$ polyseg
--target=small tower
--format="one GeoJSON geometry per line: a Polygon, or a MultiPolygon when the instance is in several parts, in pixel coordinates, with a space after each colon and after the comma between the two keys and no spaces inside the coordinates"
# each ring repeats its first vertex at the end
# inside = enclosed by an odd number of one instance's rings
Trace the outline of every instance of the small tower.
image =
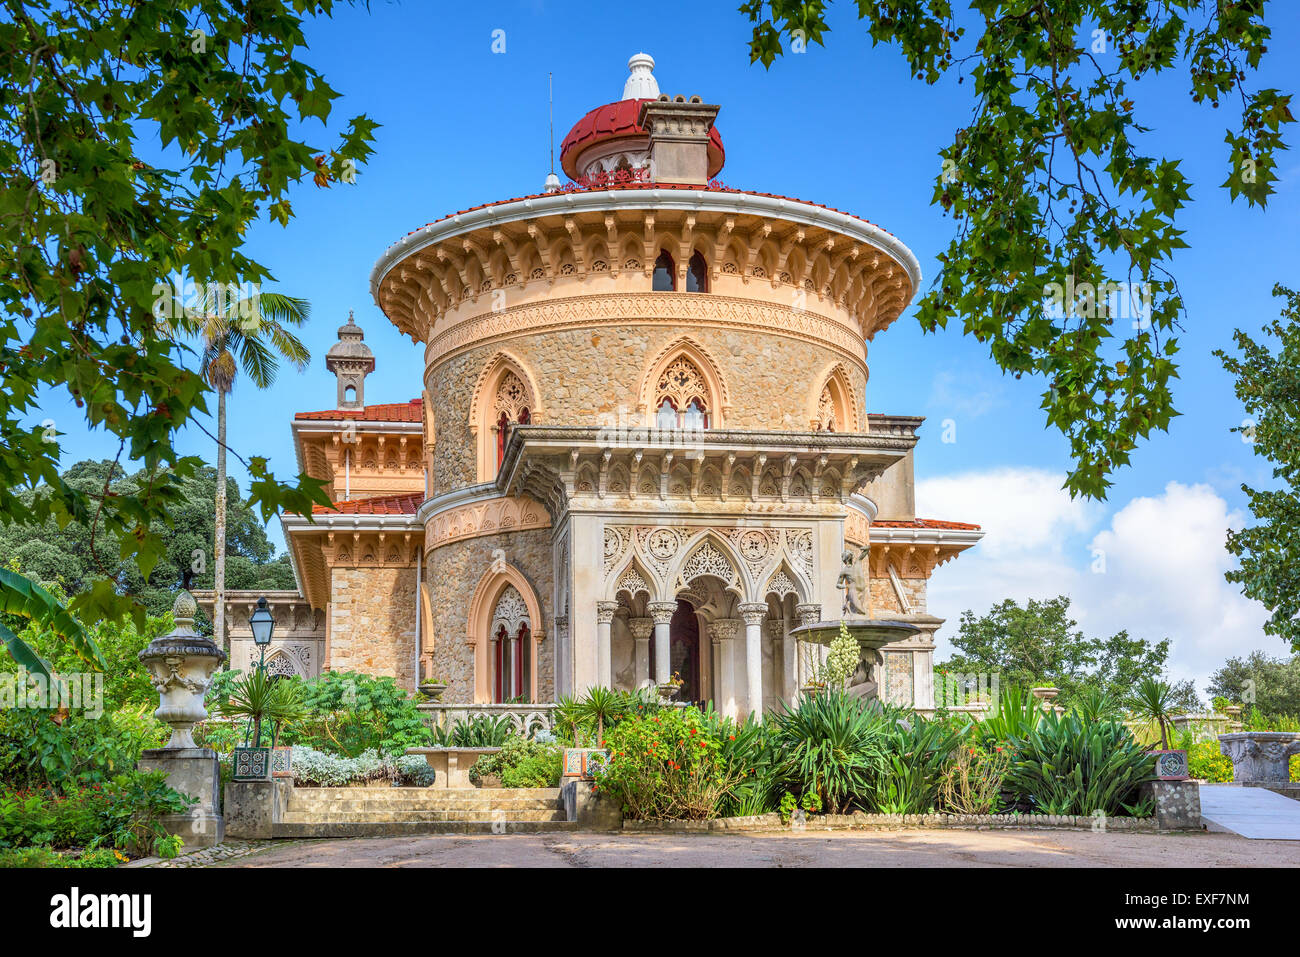
{"type": "Polygon", "coordinates": [[[364,407],[364,383],[366,375],[375,369],[375,360],[371,349],[364,344],[364,332],[355,322],[351,310],[347,323],[338,329],[339,341],[329,349],[326,355],[327,369],[335,373],[337,378],[337,408],[342,409],[355,409],[364,407]]]}

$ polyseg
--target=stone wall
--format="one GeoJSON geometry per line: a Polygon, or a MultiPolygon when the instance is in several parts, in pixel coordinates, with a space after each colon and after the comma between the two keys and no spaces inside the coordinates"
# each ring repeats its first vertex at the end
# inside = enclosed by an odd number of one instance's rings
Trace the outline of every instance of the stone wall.
{"type": "Polygon", "coordinates": [[[394,676],[401,688],[415,688],[415,643],[416,573],[414,567],[334,567],[331,571],[329,669],[336,671],[357,671],[378,676],[394,676]]]}
{"type": "Polygon", "coordinates": [[[830,348],[794,338],[737,329],[632,324],[599,330],[561,330],[507,339],[456,355],[429,371],[426,386],[434,402],[438,430],[431,494],[436,495],[479,481],[476,473],[477,449],[469,427],[473,385],[492,358],[503,349],[520,361],[532,378],[546,425],[617,425],[620,408],[635,417],[643,374],[648,363],[682,335],[690,335],[716,364],[732,407],[721,424],[735,429],[806,431],[810,426],[808,408],[824,387],[820,377],[834,362],[841,362],[848,373],[859,417],[863,414],[865,379],[862,368],[830,348]]]}
{"type": "Polygon", "coordinates": [[[907,610],[903,608],[892,582],[887,578],[873,577],[870,582],[870,588],[873,614],[878,616],[882,613],[902,614],[907,612],[914,613],[922,613],[926,611],[926,580],[918,578],[900,578],[900,584],[910,606],[907,610]]]}
{"type": "MultiPolygon", "coordinates": [[[[447,544],[432,551],[427,558],[426,582],[429,589],[433,616],[432,673],[449,684],[442,700],[450,702],[472,702],[474,698],[474,650],[467,642],[467,619],[472,598],[481,580],[493,565],[495,550],[502,549],[504,560],[520,570],[529,581],[542,610],[545,638],[536,649],[538,672],[538,700],[554,700],[555,668],[552,597],[553,593],[551,530],[541,529],[492,535],[447,544]]],[[[535,631],[540,623],[532,623],[535,631]]]]}

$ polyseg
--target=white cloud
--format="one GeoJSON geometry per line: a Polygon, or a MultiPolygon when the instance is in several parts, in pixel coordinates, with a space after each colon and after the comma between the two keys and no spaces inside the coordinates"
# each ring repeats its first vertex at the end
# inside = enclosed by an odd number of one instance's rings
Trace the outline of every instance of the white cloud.
{"type": "Polygon", "coordinates": [[[980,523],[987,535],[980,543],[936,571],[929,593],[929,611],[949,620],[939,633],[941,658],[952,651],[945,637],[954,634],[961,611],[971,608],[980,614],[1005,597],[1021,602],[1064,594],[1071,596],[1071,612],[1088,635],[1106,636],[1123,629],[1148,641],[1171,638],[1170,672],[1175,678],[1195,678],[1202,694],[1209,676],[1227,657],[1244,655],[1256,647],[1277,653],[1276,642],[1261,633],[1266,612],[1222,578],[1232,560],[1223,547],[1226,530],[1245,521],[1210,485],[1170,482],[1159,496],[1134,498],[1117,509],[1104,528],[1105,508],[1099,504],[1069,499],[1062,474],[1027,468],[1003,468],[923,480],[917,484],[917,513],[922,516],[980,523]]]}

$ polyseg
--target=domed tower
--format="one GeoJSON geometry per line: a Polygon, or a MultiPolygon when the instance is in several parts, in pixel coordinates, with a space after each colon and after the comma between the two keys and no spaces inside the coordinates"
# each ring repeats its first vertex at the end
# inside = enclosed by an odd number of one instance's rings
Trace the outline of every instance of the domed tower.
{"type": "Polygon", "coordinates": [[[326,353],[326,365],[328,370],[335,373],[337,380],[337,409],[358,409],[364,407],[364,378],[376,368],[372,351],[364,342],[364,332],[356,323],[350,310],[347,323],[338,329],[338,340],[326,353]]]}
{"type": "Polygon", "coordinates": [[[920,635],[886,651],[883,684],[890,699],[929,707],[934,620],[925,613],[925,581],[935,567],[978,539],[976,527],[916,519],[912,501],[912,453],[920,418],[866,414],[867,342],[897,319],[921,281],[917,259],[897,237],[862,219],[812,202],[724,186],[717,180],[726,160],[716,107],[699,96],[661,94],[649,55],[636,54],[620,100],[593,108],[562,141],[561,166],[571,182],[547,193],[475,207],[418,228],[386,251],[371,272],[374,300],[397,328],[424,346],[425,440],[431,447],[426,497],[416,517],[423,529],[422,645],[431,673],[448,681],[447,701],[547,701],[597,685],[630,688],[682,679],[681,696],[741,715],[795,696],[812,669],[790,632],[802,623],[840,614],[844,595],[836,586],[846,543],[870,547],[871,594],[876,616],[907,618],[921,628],[920,635]]]}

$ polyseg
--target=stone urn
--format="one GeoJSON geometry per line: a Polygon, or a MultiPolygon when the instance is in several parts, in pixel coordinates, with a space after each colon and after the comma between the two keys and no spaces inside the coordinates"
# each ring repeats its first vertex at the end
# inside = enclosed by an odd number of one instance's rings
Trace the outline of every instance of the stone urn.
{"type": "Polygon", "coordinates": [[[164,749],[196,748],[192,733],[193,726],[209,716],[203,701],[214,672],[227,656],[212,640],[199,634],[193,627],[197,608],[195,600],[187,591],[181,590],[173,605],[174,628],[170,633],[154,639],[138,656],[150,673],[153,688],[160,694],[160,704],[154,715],[172,728],[172,734],[164,749]]]}
{"type": "Polygon", "coordinates": [[[445,682],[432,681],[425,681],[418,686],[420,691],[433,701],[440,701],[442,694],[446,691],[447,685],[445,682]]]}
{"type": "Polygon", "coordinates": [[[670,681],[657,685],[658,694],[665,700],[672,701],[676,699],[681,689],[681,685],[670,681]]]}
{"type": "Polygon", "coordinates": [[[1249,731],[1218,735],[1221,752],[1232,760],[1234,784],[1285,784],[1289,782],[1289,758],[1300,752],[1300,732],[1249,731]]]}

